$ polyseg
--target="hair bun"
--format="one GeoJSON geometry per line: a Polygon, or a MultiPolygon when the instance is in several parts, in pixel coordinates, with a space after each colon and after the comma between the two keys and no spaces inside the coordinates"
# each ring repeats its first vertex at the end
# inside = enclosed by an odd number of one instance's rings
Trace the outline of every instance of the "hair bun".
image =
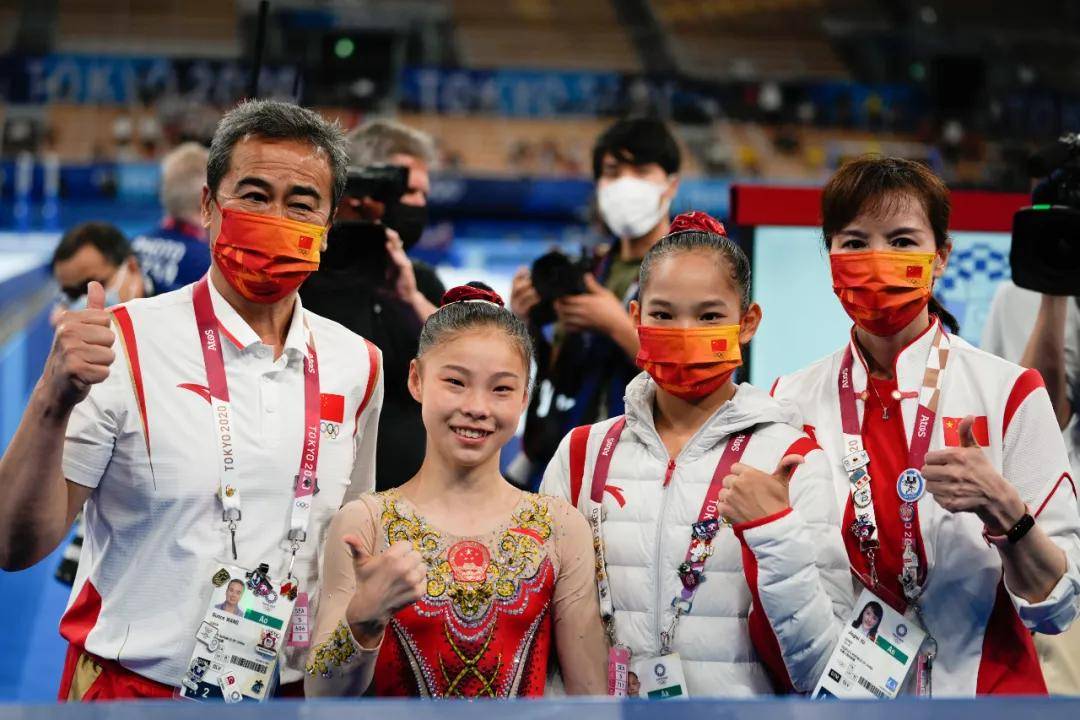
{"type": "Polygon", "coordinates": [[[727,236],[726,229],[720,221],[701,211],[692,211],[678,214],[670,224],[669,234],[687,231],[695,231],[727,236]]]}
{"type": "Polygon", "coordinates": [[[500,295],[484,283],[474,281],[464,285],[455,287],[446,291],[442,297],[440,307],[459,302],[479,301],[491,303],[504,308],[504,302],[500,295]]]}

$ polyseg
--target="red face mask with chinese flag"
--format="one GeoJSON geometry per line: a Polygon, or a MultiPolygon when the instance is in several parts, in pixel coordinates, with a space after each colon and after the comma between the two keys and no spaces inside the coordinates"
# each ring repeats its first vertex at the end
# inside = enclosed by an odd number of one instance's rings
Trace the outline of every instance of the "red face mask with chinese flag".
{"type": "Polygon", "coordinates": [[[691,328],[672,328],[639,325],[637,329],[640,341],[640,349],[636,359],[637,365],[650,375],[659,386],[671,394],[685,400],[696,400],[706,396],[723,386],[742,363],[739,339],[739,324],[691,328]]]}
{"type": "Polygon", "coordinates": [[[893,251],[835,252],[830,257],[834,291],[844,309],[857,326],[874,335],[881,336],[894,335],[908,325],[928,304],[931,294],[934,253],[893,251]]]}
{"type": "Polygon", "coordinates": [[[310,274],[318,269],[322,240],[327,228],[322,226],[294,221],[280,217],[222,209],[222,220],[220,232],[212,249],[215,262],[225,278],[234,289],[249,301],[267,304],[278,301],[297,289],[310,274]]]}

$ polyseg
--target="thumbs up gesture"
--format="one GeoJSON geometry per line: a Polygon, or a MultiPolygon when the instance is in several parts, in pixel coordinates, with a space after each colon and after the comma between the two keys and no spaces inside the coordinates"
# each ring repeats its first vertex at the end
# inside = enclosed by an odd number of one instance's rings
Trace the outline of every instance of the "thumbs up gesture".
{"type": "Polygon", "coordinates": [[[926,489],[939,505],[950,512],[972,512],[979,516],[990,534],[1003,534],[1017,522],[1027,510],[1016,488],[998,473],[977,442],[973,431],[974,417],[969,415],[958,425],[959,447],[951,447],[927,453],[922,473],[926,480],[926,489]]]}
{"type": "Polygon", "coordinates": [[[343,539],[353,553],[353,568],[356,581],[356,589],[346,611],[346,619],[358,641],[365,646],[377,645],[385,627],[394,613],[414,602],[424,595],[427,585],[427,566],[422,556],[406,541],[395,542],[384,552],[374,555],[364,549],[360,539],[354,535],[346,535],[343,539]]]}
{"type": "Polygon", "coordinates": [[[111,314],[104,309],[105,293],[103,286],[96,280],[88,285],[86,309],[65,312],[59,319],[52,347],[39,385],[48,395],[53,405],[64,411],[69,410],[86,397],[92,385],[105,381],[115,357],[112,347],[116,336],[111,328],[111,314]]]}
{"type": "Polygon", "coordinates": [[[734,463],[730,473],[723,480],[723,487],[718,496],[718,515],[734,524],[754,521],[780,512],[790,506],[789,485],[796,468],[805,462],[803,455],[791,454],[783,457],[774,471],[770,474],[741,463],[734,463]]]}

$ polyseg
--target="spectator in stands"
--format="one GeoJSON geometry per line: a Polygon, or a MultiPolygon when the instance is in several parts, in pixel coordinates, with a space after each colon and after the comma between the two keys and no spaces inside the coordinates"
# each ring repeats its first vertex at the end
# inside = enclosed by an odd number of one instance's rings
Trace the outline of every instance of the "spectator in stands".
{"type": "MultiPolygon", "coordinates": [[[[367,492],[373,483],[375,433],[381,399],[378,350],[353,333],[302,308],[295,291],[315,267],[346,180],[347,150],[342,131],[309,110],[281,102],[252,100],[224,115],[211,145],[202,208],[204,224],[210,228],[213,265],[207,277],[178,291],[105,310],[105,290],[96,280],[88,285],[87,310],[66,313],[16,433],[0,461],[0,567],[7,571],[28,567],[46,557],[65,536],[77,511],[85,506],[86,554],[59,630],[69,644],[59,699],[72,701],[172,697],[178,687],[190,688],[203,669],[190,661],[201,621],[209,611],[224,566],[260,577],[259,589],[289,578],[305,593],[319,593],[319,542],[346,496],[367,492]]],[[[281,694],[296,693],[304,649],[289,647],[281,658],[281,694]]],[[[251,643],[230,648],[239,654],[255,650],[251,643]]]]}
{"type": "Polygon", "coordinates": [[[147,295],[147,286],[142,274],[139,261],[122,232],[112,224],[101,222],[87,222],[72,228],[63,235],[54,252],[51,265],[53,276],[60,288],[60,296],[49,319],[55,327],[66,310],[80,310],[86,307],[87,287],[91,281],[98,281],[105,289],[105,302],[107,307],[147,295]]]}
{"type": "MultiPolygon", "coordinates": [[[[586,292],[555,300],[557,320],[553,335],[532,323],[538,358],[538,391],[534,393],[526,424],[523,455],[515,462],[512,472],[515,482],[530,484],[553,456],[561,438],[572,428],[622,413],[625,385],[639,372],[634,362],[638,349],[638,337],[627,306],[636,295],[638,271],[644,254],[669,231],[669,208],[677,190],[681,156],[677,142],[664,123],[651,119],[632,119],[616,122],[597,139],[591,156],[600,215],[617,242],[601,248],[588,260],[592,272],[585,277],[586,292]]],[[[517,316],[527,320],[540,300],[528,270],[522,268],[514,277],[510,306],[517,316]]]]}
{"type": "Polygon", "coordinates": [[[378,119],[361,127],[350,136],[353,171],[384,164],[406,167],[408,171],[407,189],[398,199],[381,202],[371,197],[355,197],[347,190],[320,269],[301,290],[304,305],[374,342],[383,352],[386,382],[377,453],[376,485],[381,490],[399,486],[416,474],[424,458],[425,443],[419,405],[409,394],[406,382],[410,362],[416,354],[421,326],[440,301],[444,288],[433,268],[421,261],[411,261],[406,252],[418,242],[427,222],[427,202],[430,185],[429,170],[434,161],[434,144],[428,135],[398,123],[378,119]]]}
{"type": "Polygon", "coordinates": [[[157,228],[135,238],[133,246],[147,275],[153,281],[155,293],[169,292],[194,282],[205,275],[210,266],[210,249],[202,221],[200,206],[202,190],[206,181],[207,150],[198,143],[188,142],[180,145],[165,156],[161,164],[161,187],[160,198],[166,216],[157,228]]]}

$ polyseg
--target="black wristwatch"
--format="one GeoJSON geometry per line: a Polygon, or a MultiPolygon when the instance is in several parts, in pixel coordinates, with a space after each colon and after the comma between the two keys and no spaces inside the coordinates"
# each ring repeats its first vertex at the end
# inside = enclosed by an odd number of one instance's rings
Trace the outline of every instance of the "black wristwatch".
{"type": "Polygon", "coordinates": [[[1035,525],[1035,520],[1028,510],[1027,506],[1025,506],[1025,512],[1019,520],[1003,535],[991,535],[984,529],[983,533],[985,540],[989,543],[997,546],[1012,545],[1020,541],[1035,525]]]}

